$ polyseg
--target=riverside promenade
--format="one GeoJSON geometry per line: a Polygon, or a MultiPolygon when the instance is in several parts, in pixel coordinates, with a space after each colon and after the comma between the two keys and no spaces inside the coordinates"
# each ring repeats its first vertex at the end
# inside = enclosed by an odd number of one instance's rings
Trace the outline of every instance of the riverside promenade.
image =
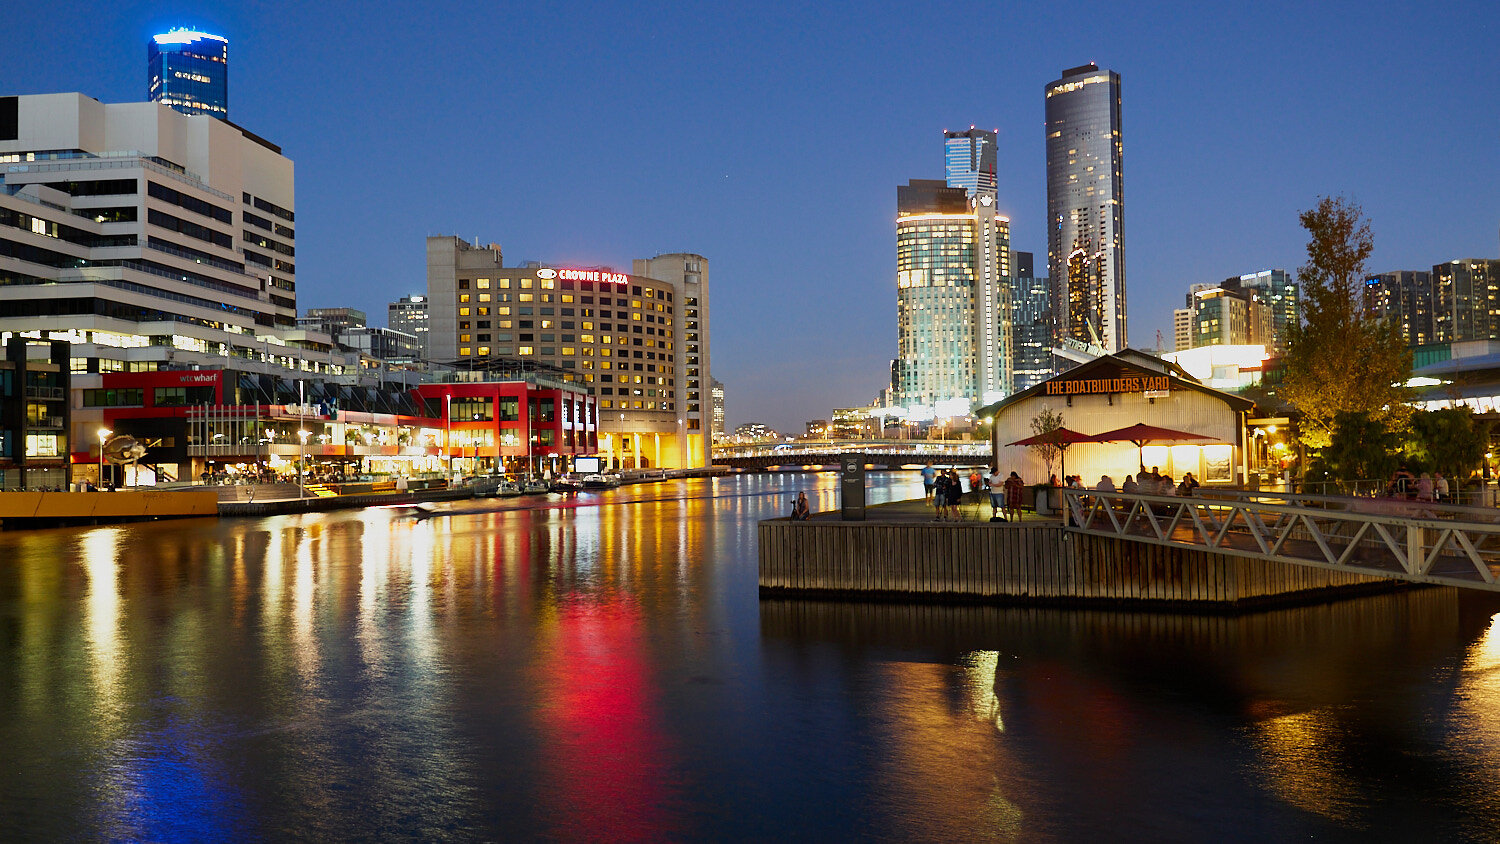
{"type": "Polygon", "coordinates": [[[935,521],[932,506],[919,499],[869,507],[864,521],[842,521],[838,512],[817,513],[809,521],[767,520],[759,523],[759,583],[761,598],[1124,607],[1191,612],[1229,612],[1314,602],[1399,588],[1404,585],[1378,577],[1182,548],[1148,545],[1065,530],[1060,518],[1025,512],[1019,521],[991,523],[988,503],[964,503],[960,521],[935,521]]]}

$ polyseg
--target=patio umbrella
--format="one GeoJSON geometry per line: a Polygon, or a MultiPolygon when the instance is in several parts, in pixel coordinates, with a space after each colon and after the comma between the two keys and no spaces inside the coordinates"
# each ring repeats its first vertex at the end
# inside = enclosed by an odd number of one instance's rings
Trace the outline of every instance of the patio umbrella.
{"type": "Polygon", "coordinates": [[[1171,442],[1213,440],[1217,438],[1208,436],[1158,427],[1140,423],[1131,426],[1095,435],[1092,440],[1098,442],[1115,442],[1128,441],[1138,446],[1138,462],[1143,466],[1143,449],[1145,444],[1157,442],[1171,442]]]}
{"type": "Polygon", "coordinates": [[[1076,443],[1093,442],[1100,441],[1095,437],[1063,427],[1058,428],[1017,441],[1007,444],[1011,446],[1027,446],[1049,444],[1057,446],[1061,456],[1061,466],[1064,477],[1066,478],[1066,468],[1065,458],[1067,448],[1076,443]]]}

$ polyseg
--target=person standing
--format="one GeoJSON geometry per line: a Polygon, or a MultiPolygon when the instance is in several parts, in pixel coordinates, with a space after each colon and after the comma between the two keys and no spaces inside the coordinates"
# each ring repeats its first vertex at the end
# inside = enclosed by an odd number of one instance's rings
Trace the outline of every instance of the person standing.
{"type": "Polygon", "coordinates": [[[810,505],[805,491],[799,492],[793,507],[791,517],[793,521],[804,521],[810,519],[810,505]]]}
{"type": "MultiPolygon", "coordinates": [[[[921,470],[921,475],[924,487],[924,500],[933,498],[935,490],[937,473],[932,464],[929,460],[921,470]]],[[[939,502],[938,507],[942,506],[939,502]]]]}
{"type": "MultiPolygon", "coordinates": [[[[946,511],[948,487],[948,477],[946,473],[936,473],[931,487],[936,521],[946,521],[946,511]]],[[[930,463],[927,468],[932,468],[930,463]]]]}
{"type": "Polygon", "coordinates": [[[949,482],[948,487],[948,503],[953,521],[961,521],[961,507],[963,492],[962,482],[956,470],[951,468],[948,473],[949,482]]]}
{"type": "Polygon", "coordinates": [[[1005,505],[1007,516],[1017,521],[1021,521],[1021,510],[1024,482],[1016,472],[1012,471],[1004,481],[1005,505]]]}
{"type": "Polygon", "coordinates": [[[1435,493],[1437,501],[1445,503],[1449,501],[1450,491],[1450,486],[1446,477],[1440,472],[1434,472],[1433,476],[1434,480],[1435,493]]]}
{"type": "Polygon", "coordinates": [[[989,498],[992,511],[991,521],[1006,521],[1005,517],[1001,515],[1001,510],[1005,506],[1004,501],[1005,490],[1003,488],[1004,480],[1001,476],[997,466],[992,466],[985,481],[988,489],[989,498]]]}

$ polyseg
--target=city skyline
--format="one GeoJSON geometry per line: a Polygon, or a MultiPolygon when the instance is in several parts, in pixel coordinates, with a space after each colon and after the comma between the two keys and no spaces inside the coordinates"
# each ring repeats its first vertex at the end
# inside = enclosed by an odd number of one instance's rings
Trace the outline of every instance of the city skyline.
{"type": "Polygon", "coordinates": [[[1229,6],[1194,9],[1116,27],[1103,3],[1069,11],[1070,27],[1040,9],[1018,9],[1008,28],[1032,35],[984,74],[935,91],[909,66],[893,67],[878,44],[900,41],[941,56],[991,45],[994,37],[944,28],[938,14],[874,6],[852,28],[838,8],[713,14],[682,5],[643,14],[633,8],[492,10],[459,5],[438,16],[398,5],[350,12],[311,5],[269,19],[247,4],[160,12],[146,5],[96,8],[66,3],[18,11],[16,25],[34,35],[37,49],[0,56],[11,94],[77,91],[105,102],[140,102],[141,43],[178,25],[222,34],[235,44],[235,122],[282,145],[297,167],[300,307],[356,307],[370,313],[423,290],[423,238],[444,231],[499,240],[514,259],[627,268],[633,255],[687,250],[704,254],[718,269],[715,376],[726,385],[729,426],[758,419],[790,431],[836,407],[867,403],[886,382],[894,347],[890,183],[938,174],[932,152],[941,132],[975,125],[999,129],[998,211],[1011,219],[1012,248],[1045,255],[1045,173],[1042,86],[1063,68],[1094,61],[1128,78],[1129,335],[1136,347],[1172,337],[1172,311],[1186,288],[1258,268],[1301,265],[1304,238],[1295,217],[1324,194],[1346,194],[1363,205],[1376,233],[1371,273],[1422,269],[1456,258],[1494,258],[1500,251],[1493,156],[1500,117],[1472,104],[1496,101],[1495,60],[1477,38],[1453,39],[1452,32],[1493,32],[1498,13],[1481,3],[1429,9],[1377,5],[1356,19],[1312,7],[1263,16],[1229,6]],[[1263,57],[1253,70],[1223,73],[1217,56],[1247,52],[1263,57]],[[396,75],[369,55],[408,56],[411,73],[396,75]],[[92,49],[86,63],[66,60],[81,38],[92,49]],[[525,34],[496,52],[494,31],[525,34]],[[351,34],[332,44],[324,34],[336,28],[351,34]],[[90,20],[83,35],[63,20],[90,20]],[[1369,63],[1372,54],[1413,57],[1369,63]]]}

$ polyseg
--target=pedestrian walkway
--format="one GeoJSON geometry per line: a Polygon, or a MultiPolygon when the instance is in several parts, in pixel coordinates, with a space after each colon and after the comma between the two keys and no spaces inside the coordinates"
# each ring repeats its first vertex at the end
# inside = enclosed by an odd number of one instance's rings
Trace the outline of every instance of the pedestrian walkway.
{"type": "MultiPolygon", "coordinates": [[[[871,506],[866,508],[866,520],[877,522],[908,523],[927,522],[940,524],[930,499],[918,498],[871,506]]],[[[960,521],[966,523],[988,523],[992,513],[987,493],[975,494],[966,494],[960,509],[960,521]]],[[[1020,521],[1026,523],[1055,523],[1059,521],[1059,516],[1041,516],[1030,510],[1022,510],[1020,521]]],[[[837,509],[812,515],[812,521],[841,521],[841,513],[837,509]]],[[[948,518],[951,524],[951,514],[948,518]]]]}

